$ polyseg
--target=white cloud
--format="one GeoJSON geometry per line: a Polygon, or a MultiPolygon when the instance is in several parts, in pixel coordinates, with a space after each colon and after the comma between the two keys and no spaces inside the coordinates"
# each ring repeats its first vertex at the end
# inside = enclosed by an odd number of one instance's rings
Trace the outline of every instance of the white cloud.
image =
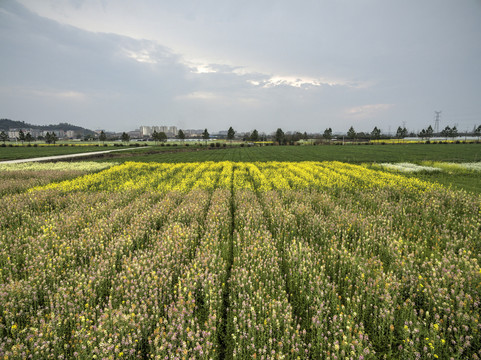
{"type": "Polygon", "coordinates": [[[370,104],[359,106],[348,108],[344,111],[346,115],[359,118],[365,118],[377,115],[390,109],[395,105],[393,104],[384,104],[370,104]]]}
{"type": "Polygon", "coordinates": [[[209,64],[203,63],[204,64],[199,63],[195,64],[193,63],[191,63],[187,65],[192,73],[199,74],[204,74],[215,73],[218,71],[209,64]]]}
{"type": "Polygon", "coordinates": [[[212,92],[200,91],[196,91],[194,92],[188,93],[187,95],[183,95],[176,97],[176,100],[197,99],[195,100],[215,100],[220,98],[221,96],[212,92]]]}
{"type": "MultiPolygon", "coordinates": [[[[315,78],[311,77],[291,76],[270,75],[266,74],[262,75],[255,73],[259,77],[263,77],[263,79],[250,79],[246,81],[255,86],[259,86],[266,89],[281,86],[288,86],[290,87],[307,89],[315,87],[328,86],[332,87],[339,86],[350,88],[365,88],[369,87],[369,83],[356,83],[356,82],[347,80],[323,77],[315,78]]],[[[250,74],[246,73],[244,74],[248,75],[250,74]]]]}
{"type": "Polygon", "coordinates": [[[157,63],[157,60],[153,58],[148,50],[142,50],[138,52],[126,49],[123,49],[124,52],[126,56],[135,60],[138,62],[142,63],[155,64],[157,63]]]}

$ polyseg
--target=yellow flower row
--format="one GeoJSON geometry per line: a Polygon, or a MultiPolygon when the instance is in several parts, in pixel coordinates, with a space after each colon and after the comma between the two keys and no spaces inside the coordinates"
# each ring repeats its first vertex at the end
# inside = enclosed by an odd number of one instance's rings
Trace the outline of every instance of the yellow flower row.
{"type": "Polygon", "coordinates": [[[135,190],[151,190],[161,192],[173,191],[186,192],[192,189],[203,189],[212,190],[219,188],[247,189],[261,191],[312,188],[338,188],[345,189],[392,188],[402,190],[408,189],[416,191],[422,191],[434,189],[440,186],[431,183],[397,174],[369,169],[362,166],[338,162],[267,162],[237,163],[227,162],[204,162],[171,164],[163,163],[146,163],[128,162],[121,165],[115,166],[98,173],[90,174],[70,180],[35,188],[30,190],[47,189],[59,189],[63,191],[94,190],[114,191],[135,190]]]}

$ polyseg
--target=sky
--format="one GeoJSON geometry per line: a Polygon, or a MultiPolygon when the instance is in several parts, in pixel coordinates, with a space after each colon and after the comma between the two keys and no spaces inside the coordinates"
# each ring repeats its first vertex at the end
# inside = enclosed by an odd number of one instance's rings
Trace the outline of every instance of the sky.
{"type": "Polygon", "coordinates": [[[173,125],[183,129],[208,129],[211,133],[233,127],[237,132],[257,131],[271,133],[277,130],[321,133],[327,128],[346,133],[351,125],[357,131],[370,132],[376,126],[386,133],[395,131],[399,125],[416,132],[434,123],[435,111],[441,111],[440,128],[456,125],[462,132],[481,124],[481,0],[301,0],[175,0],[0,0],[0,117],[35,124],[51,124],[66,122],[95,130],[130,131],[145,125],[173,125]]]}

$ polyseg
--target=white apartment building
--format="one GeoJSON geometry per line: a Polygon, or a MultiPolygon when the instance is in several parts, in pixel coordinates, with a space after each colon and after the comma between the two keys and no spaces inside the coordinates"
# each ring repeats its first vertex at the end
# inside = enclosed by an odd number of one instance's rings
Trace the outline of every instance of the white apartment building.
{"type": "Polygon", "coordinates": [[[167,134],[165,135],[172,136],[176,136],[178,131],[176,126],[140,126],[140,134],[142,137],[147,136],[151,136],[155,130],[157,132],[163,132],[167,134]]]}

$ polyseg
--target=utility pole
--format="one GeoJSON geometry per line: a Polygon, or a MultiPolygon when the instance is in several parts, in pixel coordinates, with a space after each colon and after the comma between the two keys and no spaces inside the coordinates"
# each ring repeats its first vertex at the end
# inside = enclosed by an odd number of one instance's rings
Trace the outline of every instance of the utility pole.
{"type": "Polygon", "coordinates": [[[439,133],[439,129],[440,115],[442,111],[435,111],[435,125],[434,130],[437,135],[439,133]]]}

